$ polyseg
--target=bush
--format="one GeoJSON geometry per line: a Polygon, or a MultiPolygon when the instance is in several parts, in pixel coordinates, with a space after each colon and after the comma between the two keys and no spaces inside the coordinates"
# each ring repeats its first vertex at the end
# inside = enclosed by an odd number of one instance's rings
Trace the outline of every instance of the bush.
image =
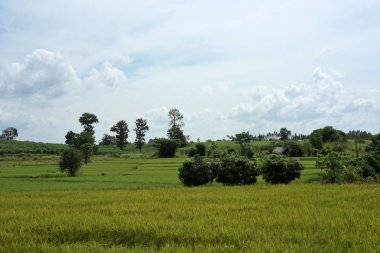
{"type": "Polygon", "coordinates": [[[264,179],[267,183],[276,184],[287,184],[297,178],[300,178],[301,172],[303,169],[303,167],[299,160],[291,158],[287,158],[282,155],[271,154],[266,157],[263,162],[261,169],[262,174],[264,179]]]}
{"type": "Polygon", "coordinates": [[[185,185],[183,186],[197,186],[206,184],[212,181],[213,179],[213,174],[208,163],[204,161],[204,159],[200,156],[196,155],[192,161],[185,161],[181,167],[179,169],[179,177],[180,181],[185,185]]]}
{"type": "Polygon", "coordinates": [[[197,143],[195,146],[195,148],[190,149],[189,153],[188,151],[188,156],[190,157],[194,157],[195,155],[204,156],[206,155],[206,148],[205,144],[201,143],[197,143]]]}
{"type": "Polygon", "coordinates": [[[302,145],[298,142],[293,141],[289,141],[284,144],[286,145],[284,145],[287,150],[287,155],[291,157],[302,157],[304,155],[304,151],[302,145]]]}
{"type": "Polygon", "coordinates": [[[216,181],[225,185],[242,185],[255,184],[257,180],[256,178],[259,174],[256,163],[251,162],[247,159],[243,157],[230,156],[226,156],[221,160],[219,168],[214,172],[216,175],[216,181]]]}
{"type": "Polygon", "coordinates": [[[163,138],[158,138],[160,139],[155,139],[153,146],[157,148],[158,150],[158,156],[161,158],[170,158],[175,157],[175,154],[177,149],[179,145],[177,141],[163,138]]]}
{"type": "Polygon", "coordinates": [[[82,158],[80,153],[78,150],[72,149],[68,149],[63,152],[59,164],[60,169],[62,172],[66,171],[66,173],[70,176],[75,176],[77,172],[81,166],[81,162],[82,158]]]}
{"type": "Polygon", "coordinates": [[[324,171],[324,173],[323,177],[326,182],[331,183],[337,183],[342,182],[344,178],[344,174],[346,170],[346,166],[349,161],[348,160],[342,153],[334,152],[327,152],[327,154],[323,156],[319,156],[316,163],[316,167],[319,168],[324,171]]]}

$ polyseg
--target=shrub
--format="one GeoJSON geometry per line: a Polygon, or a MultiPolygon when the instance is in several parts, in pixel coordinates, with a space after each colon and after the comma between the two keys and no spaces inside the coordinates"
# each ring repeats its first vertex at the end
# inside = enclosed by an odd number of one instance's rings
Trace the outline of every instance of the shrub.
{"type": "Polygon", "coordinates": [[[197,186],[206,184],[212,181],[213,177],[213,174],[208,163],[204,161],[204,160],[201,156],[197,155],[196,155],[192,161],[185,161],[181,167],[179,169],[179,177],[180,181],[185,185],[183,186],[197,186]]]}
{"type": "Polygon", "coordinates": [[[287,150],[287,155],[291,157],[300,157],[304,155],[304,151],[302,145],[298,142],[293,141],[289,141],[284,144],[286,145],[284,145],[287,150]]]}
{"type": "Polygon", "coordinates": [[[206,148],[205,144],[201,143],[197,143],[195,146],[195,148],[190,149],[189,153],[188,151],[188,156],[190,157],[194,157],[196,155],[205,156],[206,154],[206,148]]]}
{"type": "Polygon", "coordinates": [[[158,154],[160,158],[170,158],[174,157],[177,149],[179,145],[177,141],[163,138],[155,139],[153,146],[154,145],[158,150],[158,154]]]}
{"type": "Polygon", "coordinates": [[[327,154],[323,156],[319,156],[316,163],[316,167],[319,168],[324,171],[324,173],[323,177],[326,182],[331,183],[338,183],[343,181],[346,168],[346,164],[348,163],[348,159],[341,153],[335,152],[328,152],[327,154]]]}
{"type": "Polygon", "coordinates": [[[60,169],[62,172],[66,171],[66,173],[70,176],[75,176],[77,172],[81,166],[81,162],[82,158],[80,153],[78,150],[72,149],[68,149],[63,152],[59,164],[60,169]]]}
{"type": "Polygon", "coordinates": [[[276,184],[287,184],[297,178],[300,178],[301,172],[303,169],[303,167],[299,160],[291,158],[287,158],[283,155],[271,154],[264,159],[261,167],[261,171],[264,179],[267,183],[276,184]]]}
{"type": "Polygon", "coordinates": [[[255,184],[257,180],[256,178],[259,174],[256,163],[251,162],[247,159],[243,157],[231,156],[226,156],[221,160],[220,165],[216,172],[216,181],[225,185],[242,185],[255,184]]]}

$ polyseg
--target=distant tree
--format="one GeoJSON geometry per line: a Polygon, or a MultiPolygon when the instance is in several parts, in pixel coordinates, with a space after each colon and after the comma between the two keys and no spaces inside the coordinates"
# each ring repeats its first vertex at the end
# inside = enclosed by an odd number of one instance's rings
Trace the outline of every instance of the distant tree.
{"type": "Polygon", "coordinates": [[[320,169],[324,172],[323,177],[326,182],[331,183],[338,183],[343,181],[346,168],[346,167],[348,160],[342,153],[336,152],[329,152],[324,156],[319,156],[316,163],[316,167],[320,169]]]}
{"type": "Polygon", "coordinates": [[[113,136],[107,134],[104,134],[104,135],[99,143],[99,145],[103,146],[107,146],[116,145],[116,138],[117,137],[113,136]]]}
{"type": "Polygon", "coordinates": [[[84,128],[84,131],[89,133],[93,135],[95,134],[94,128],[93,124],[94,124],[98,123],[98,119],[96,115],[89,113],[83,113],[79,119],[79,121],[84,128]]]}
{"type": "Polygon", "coordinates": [[[70,176],[75,176],[77,172],[81,166],[81,162],[82,158],[80,153],[78,150],[74,149],[69,149],[64,151],[62,155],[59,163],[59,167],[62,172],[66,171],[66,173],[70,176]]]}
{"type": "Polygon", "coordinates": [[[93,153],[94,149],[93,145],[89,143],[85,143],[80,146],[80,151],[81,149],[83,159],[85,163],[86,164],[90,162],[90,159],[93,153]]]}
{"type": "Polygon", "coordinates": [[[115,132],[116,134],[116,143],[118,147],[122,150],[124,149],[127,143],[127,140],[129,131],[127,122],[123,120],[122,120],[118,122],[113,126],[111,127],[110,131],[115,132]]]}
{"type": "Polygon", "coordinates": [[[291,135],[291,131],[285,128],[281,128],[279,133],[280,139],[281,140],[287,140],[289,139],[291,135]]]}
{"type": "Polygon", "coordinates": [[[205,156],[206,154],[206,145],[202,143],[198,142],[195,146],[195,148],[190,149],[189,153],[188,154],[189,157],[192,157],[197,155],[201,156],[205,156]]]}
{"type": "Polygon", "coordinates": [[[256,163],[252,162],[245,158],[231,155],[232,156],[226,156],[221,159],[219,167],[215,173],[216,175],[216,181],[225,185],[244,185],[255,184],[257,180],[256,178],[259,174],[259,171],[257,167],[256,163]]]}
{"type": "Polygon", "coordinates": [[[264,179],[267,183],[276,184],[287,184],[297,178],[300,178],[301,172],[303,169],[303,167],[299,160],[291,158],[286,158],[285,156],[274,154],[272,154],[267,156],[264,160],[262,164],[261,171],[264,179]]]}
{"type": "Polygon", "coordinates": [[[74,145],[75,141],[75,138],[76,140],[78,134],[74,133],[76,132],[70,131],[65,135],[66,140],[65,143],[70,145],[74,145]]]}
{"type": "Polygon", "coordinates": [[[150,130],[146,120],[141,118],[137,118],[135,122],[136,126],[134,130],[136,134],[135,142],[136,148],[137,148],[141,151],[142,148],[145,143],[145,133],[150,130]]]}
{"type": "Polygon", "coordinates": [[[323,139],[321,129],[316,129],[310,134],[308,138],[310,143],[313,147],[314,148],[318,150],[322,150],[323,146],[323,139]]]}
{"type": "Polygon", "coordinates": [[[228,138],[237,143],[241,146],[242,146],[249,143],[253,140],[253,136],[249,132],[243,132],[236,134],[234,135],[236,136],[227,136],[228,138]]]}
{"type": "Polygon", "coordinates": [[[12,127],[9,127],[7,128],[2,131],[2,136],[1,134],[0,139],[5,140],[13,140],[18,136],[18,132],[16,128],[12,127]]]}
{"type": "Polygon", "coordinates": [[[181,148],[187,145],[187,141],[186,137],[183,132],[182,127],[184,126],[184,122],[182,122],[182,121],[184,117],[180,112],[178,109],[174,108],[170,110],[169,111],[168,115],[169,119],[169,128],[167,132],[167,135],[169,139],[174,140],[178,140],[180,144],[181,148]]]}
{"type": "Polygon", "coordinates": [[[178,140],[174,140],[163,138],[156,138],[154,141],[153,146],[157,148],[158,150],[158,156],[161,158],[170,158],[174,157],[177,149],[179,145],[177,141],[178,140]]]}
{"type": "Polygon", "coordinates": [[[179,177],[180,181],[185,185],[183,186],[197,186],[206,184],[211,182],[213,178],[213,174],[208,163],[200,156],[196,155],[192,161],[185,161],[179,169],[179,177]]]}

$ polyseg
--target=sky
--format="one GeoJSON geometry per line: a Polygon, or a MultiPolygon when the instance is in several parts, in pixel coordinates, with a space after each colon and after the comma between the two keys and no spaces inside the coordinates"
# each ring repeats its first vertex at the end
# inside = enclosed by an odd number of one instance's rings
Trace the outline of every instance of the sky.
{"type": "Polygon", "coordinates": [[[9,127],[17,127],[20,140],[63,143],[68,130],[79,132],[83,129],[78,120],[83,112],[96,114],[100,122],[95,126],[97,141],[119,120],[126,120],[131,131],[129,141],[134,139],[133,129],[137,118],[147,118],[150,129],[147,138],[164,137],[168,128],[168,110],[178,108],[184,115],[184,132],[192,140],[221,139],[244,130],[254,134],[265,133],[285,127],[296,133],[309,134],[312,130],[329,125],[344,131],[360,129],[380,133],[380,1],[362,0],[317,0],[248,1],[206,0],[143,0],[139,1],[113,0],[104,1],[84,0],[51,1],[45,0],[0,0],[0,130],[9,127]]]}

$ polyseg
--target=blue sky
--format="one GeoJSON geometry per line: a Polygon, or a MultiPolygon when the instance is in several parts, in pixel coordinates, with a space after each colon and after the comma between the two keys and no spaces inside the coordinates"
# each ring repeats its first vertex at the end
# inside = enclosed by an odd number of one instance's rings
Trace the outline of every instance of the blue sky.
{"type": "Polygon", "coordinates": [[[95,127],[98,140],[117,120],[126,119],[132,130],[136,117],[147,118],[151,128],[148,138],[165,135],[168,123],[167,111],[176,106],[185,116],[185,132],[193,139],[224,138],[228,135],[242,131],[258,134],[286,127],[294,132],[309,133],[316,128],[331,125],[346,131],[353,129],[369,130],[375,133],[380,132],[380,16],[380,1],[370,1],[201,1],[160,0],[152,1],[107,1],[71,0],[59,2],[38,0],[34,1],[2,0],[0,7],[0,129],[12,126],[19,128],[19,139],[54,142],[63,142],[67,130],[81,131],[78,119],[83,112],[93,112],[101,122],[95,127]]]}

